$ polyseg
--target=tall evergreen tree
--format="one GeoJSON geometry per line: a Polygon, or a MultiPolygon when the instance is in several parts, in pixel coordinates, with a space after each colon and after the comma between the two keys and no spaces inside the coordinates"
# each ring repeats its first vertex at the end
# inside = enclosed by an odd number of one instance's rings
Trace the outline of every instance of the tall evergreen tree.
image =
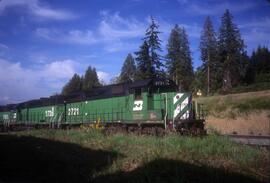
{"type": "Polygon", "coordinates": [[[66,95],[81,91],[82,85],[81,79],[79,75],[78,74],[74,74],[73,76],[65,86],[63,87],[62,92],[63,95],[66,95]]]}
{"type": "Polygon", "coordinates": [[[136,67],[135,64],[134,59],[130,53],[129,53],[125,60],[123,65],[121,71],[119,78],[119,82],[131,82],[135,80],[136,67]]]}
{"type": "Polygon", "coordinates": [[[151,59],[149,53],[149,47],[147,42],[145,40],[141,46],[140,45],[140,49],[137,53],[136,51],[135,53],[137,57],[135,59],[137,63],[137,66],[136,79],[143,79],[150,78],[155,76],[155,70],[154,66],[151,61],[151,59]]]}
{"type": "Polygon", "coordinates": [[[267,47],[263,47],[259,46],[256,51],[253,51],[251,58],[253,64],[255,68],[255,70],[257,74],[264,73],[270,73],[270,52],[267,47]]]}
{"type": "Polygon", "coordinates": [[[270,52],[267,47],[263,47],[259,46],[256,50],[252,52],[252,53],[248,67],[248,70],[245,78],[247,83],[252,83],[256,81],[256,82],[267,81],[269,82],[270,80],[270,52]]]}
{"type": "Polygon", "coordinates": [[[99,80],[95,66],[92,70],[92,74],[93,78],[92,76],[93,83],[93,87],[96,87],[101,86],[101,82],[99,80]]]}
{"type": "Polygon", "coordinates": [[[245,46],[240,34],[239,30],[235,24],[233,22],[233,17],[229,11],[227,9],[221,19],[221,26],[219,31],[218,42],[218,47],[220,59],[220,61],[223,67],[223,85],[222,87],[224,91],[228,91],[234,86],[235,86],[240,83],[241,79],[241,74],[243,70],[243,58],[244,48],[245,46]]]}
{"type": "Polygon", "coordinates": [[[149,26],[146,31],[145,36],[143,39],[144,41],[140,48],[139,52],[135,52],[136,57],[135,59],[137,63],[138,68],[136,75],[136,79],[143,79],[151,77],[163,77],[165,74],[163,70],[163,65],[161,57],[159,54],[162,51],[161,46],[161,41],[159,38],[160,31],[158,31],[158,25],[155,21],[153,17],[151,17],[151,22],[149,26]]]}
{"type": "Polygon", "coordinates": [[[175,26],[171,31],[167,46],[167,52],[168,50],[167,57],[167,64],[166,62],[168,73],[169,73],[169,77],[178,85],[180,84],[179,77],[182,77],[178,75],[181,74],[183,69],[183,66],[181,56],[181,45],[180,34],[181,30],[179,26],[177,25],[175,25],[175,26]]]}
{"type": "Polygon", "coordinates": [[[89,66],[86,71],[83,79],[82,90],[88,92],[86,91],[90,91],[93,87],[96,87],[101,85],[98,78],[96,71],[96,69],[91,67],[92,66],[89,66]]]}
{"type": "Polygon", "coordinates": [[[159,38],[160,31],[158,31],[159,26],[158,25],[155,21],[153,17],[151,17],[151,23],[149,27],[146,31],[146,37],[144,38],[147,42],[149,46],[150,56],[152,62],[155,66],[158,71],[161,67],[162,66],[161,59],[160,55],[157,53],[162,51],[161,48],[161,41],[159,38]]]}
{"type": "Polygon", "coordinates": [[[220,73],[221,66],[218,61],[217,42],[216,36],[210,17],[207,17],[205,21],[202,33],[201,32],[200,45],[201,59],[203,62],[202,67],[200,68],[204,76],[205,80],[205,85],[206,87],[200,89],[206,90],[207,96],[211,92],[216,90],[216,89],[220,87],[220,84],[222,80],[220,73]]]}
{"type": "Polygon", "coordinates": [[[185,91],[189,91],[190,89],[191,84],[194,78],[194,75],[192,63],[191,53],[189,45],[188,36],[185,30],[185,28],[182,28],[181,35],[180,33],[181,46],[183,54],[184,71],[182,77],[183,75],[183,79],[181,80],[182,84],[182,90],[185,91]]]}
{"type": "Polygon", "coordinates": [[[184,28],[180,28],[177,24],[172,30],[169,38],[167,48],[168,52],[167,57],[167,67],[170,78],[176,82],[176,83],[180,88],[180,90],[185,91],[189,90],[194,76],[192,64],[191,54],[188,40],[187,35],[184,28]]]}

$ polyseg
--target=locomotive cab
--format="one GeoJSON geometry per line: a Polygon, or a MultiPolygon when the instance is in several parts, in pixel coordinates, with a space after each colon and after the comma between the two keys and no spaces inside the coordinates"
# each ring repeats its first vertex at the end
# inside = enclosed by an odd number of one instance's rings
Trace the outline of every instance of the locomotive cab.
{"type": "Polygon", "coordinates": [[[194,113],[192,102],[192,94],[188,92],[182,93],[178,91],[178,87],[172,80],[160,78],[154,78],[148,80],[138,81],[134,83],[130,87],[130,92],[133,96],[132,120],[137,123],[152,124],[158,125],[156,124],[164,125],[164,128],[168,128],[167,127],[176,129],[189,128],[195,125],[202,124],[203,120],[195,120],[196,116],[194,113]]]}
{"type": "Polygon", "coordinates": [[[149,124],[153,123],[157,124],[158,123],[163,124],[165,119],[168,114],[167,110],[168,110],[167,101],[169,96],[167,95],[170,93],[174,93],[177,89],[176,85],[172,81],[168,79],[157,78],[154,78],[135,82],[129,87],[130,91],[129,93],[133,95],[133,100],[132,117],[133,121],[142,122],[149,124]]]}

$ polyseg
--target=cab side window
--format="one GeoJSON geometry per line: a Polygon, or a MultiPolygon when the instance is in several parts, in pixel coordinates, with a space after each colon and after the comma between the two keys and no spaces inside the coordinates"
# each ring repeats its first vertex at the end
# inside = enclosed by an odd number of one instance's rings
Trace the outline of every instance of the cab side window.
{"type": "Polygon", "coordinates": [[[135,100],[141,100],[142,98],[142,94],[141,89],[135,89],[134,96],[135,94],[135,100]]]}

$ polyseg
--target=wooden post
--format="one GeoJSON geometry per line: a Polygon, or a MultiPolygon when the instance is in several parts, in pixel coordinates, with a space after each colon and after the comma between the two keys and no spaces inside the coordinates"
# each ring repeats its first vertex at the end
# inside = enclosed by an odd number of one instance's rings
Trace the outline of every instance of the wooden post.
{"type": "Polygon", "coordinates": [[[210,90],[210,70],[209,63],[210,65],[210,60],[209,49],[208,52],[208,56],[207,71],[207,96],[209,96],[210,90]]]}

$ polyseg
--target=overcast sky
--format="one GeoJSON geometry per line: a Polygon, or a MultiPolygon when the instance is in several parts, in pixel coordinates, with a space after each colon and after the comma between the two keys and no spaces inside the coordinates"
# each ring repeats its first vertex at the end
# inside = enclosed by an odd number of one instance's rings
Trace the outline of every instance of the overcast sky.
{"type": "Polygon", "coordinates": [[[60,0],[0,0],[0,104],[19,102],[36,98],[45,97],[60,91],[63,85],[76,73],[83,74],[89,64],[97,68],[99,78],[107,82],[119,73],[123,62],[128,53],[133,53],[138,50],[142,38],[149,23],[149,15],[154,16],[160,26],[162,44],[164,56],[169,33],[174,24],[186,27],[191,47],[194,69],[201,65],[198,48],[200,35],[205,18],[209,15],[217,31],[220,25],[220,19],[226,8],[230,10],[245,42],[249,54],[259,45],[270,47],[270,2],[265,0],[233,0],[229,1],[215,0],[131,0],[78,0],[74,1],[60,0]]]}

